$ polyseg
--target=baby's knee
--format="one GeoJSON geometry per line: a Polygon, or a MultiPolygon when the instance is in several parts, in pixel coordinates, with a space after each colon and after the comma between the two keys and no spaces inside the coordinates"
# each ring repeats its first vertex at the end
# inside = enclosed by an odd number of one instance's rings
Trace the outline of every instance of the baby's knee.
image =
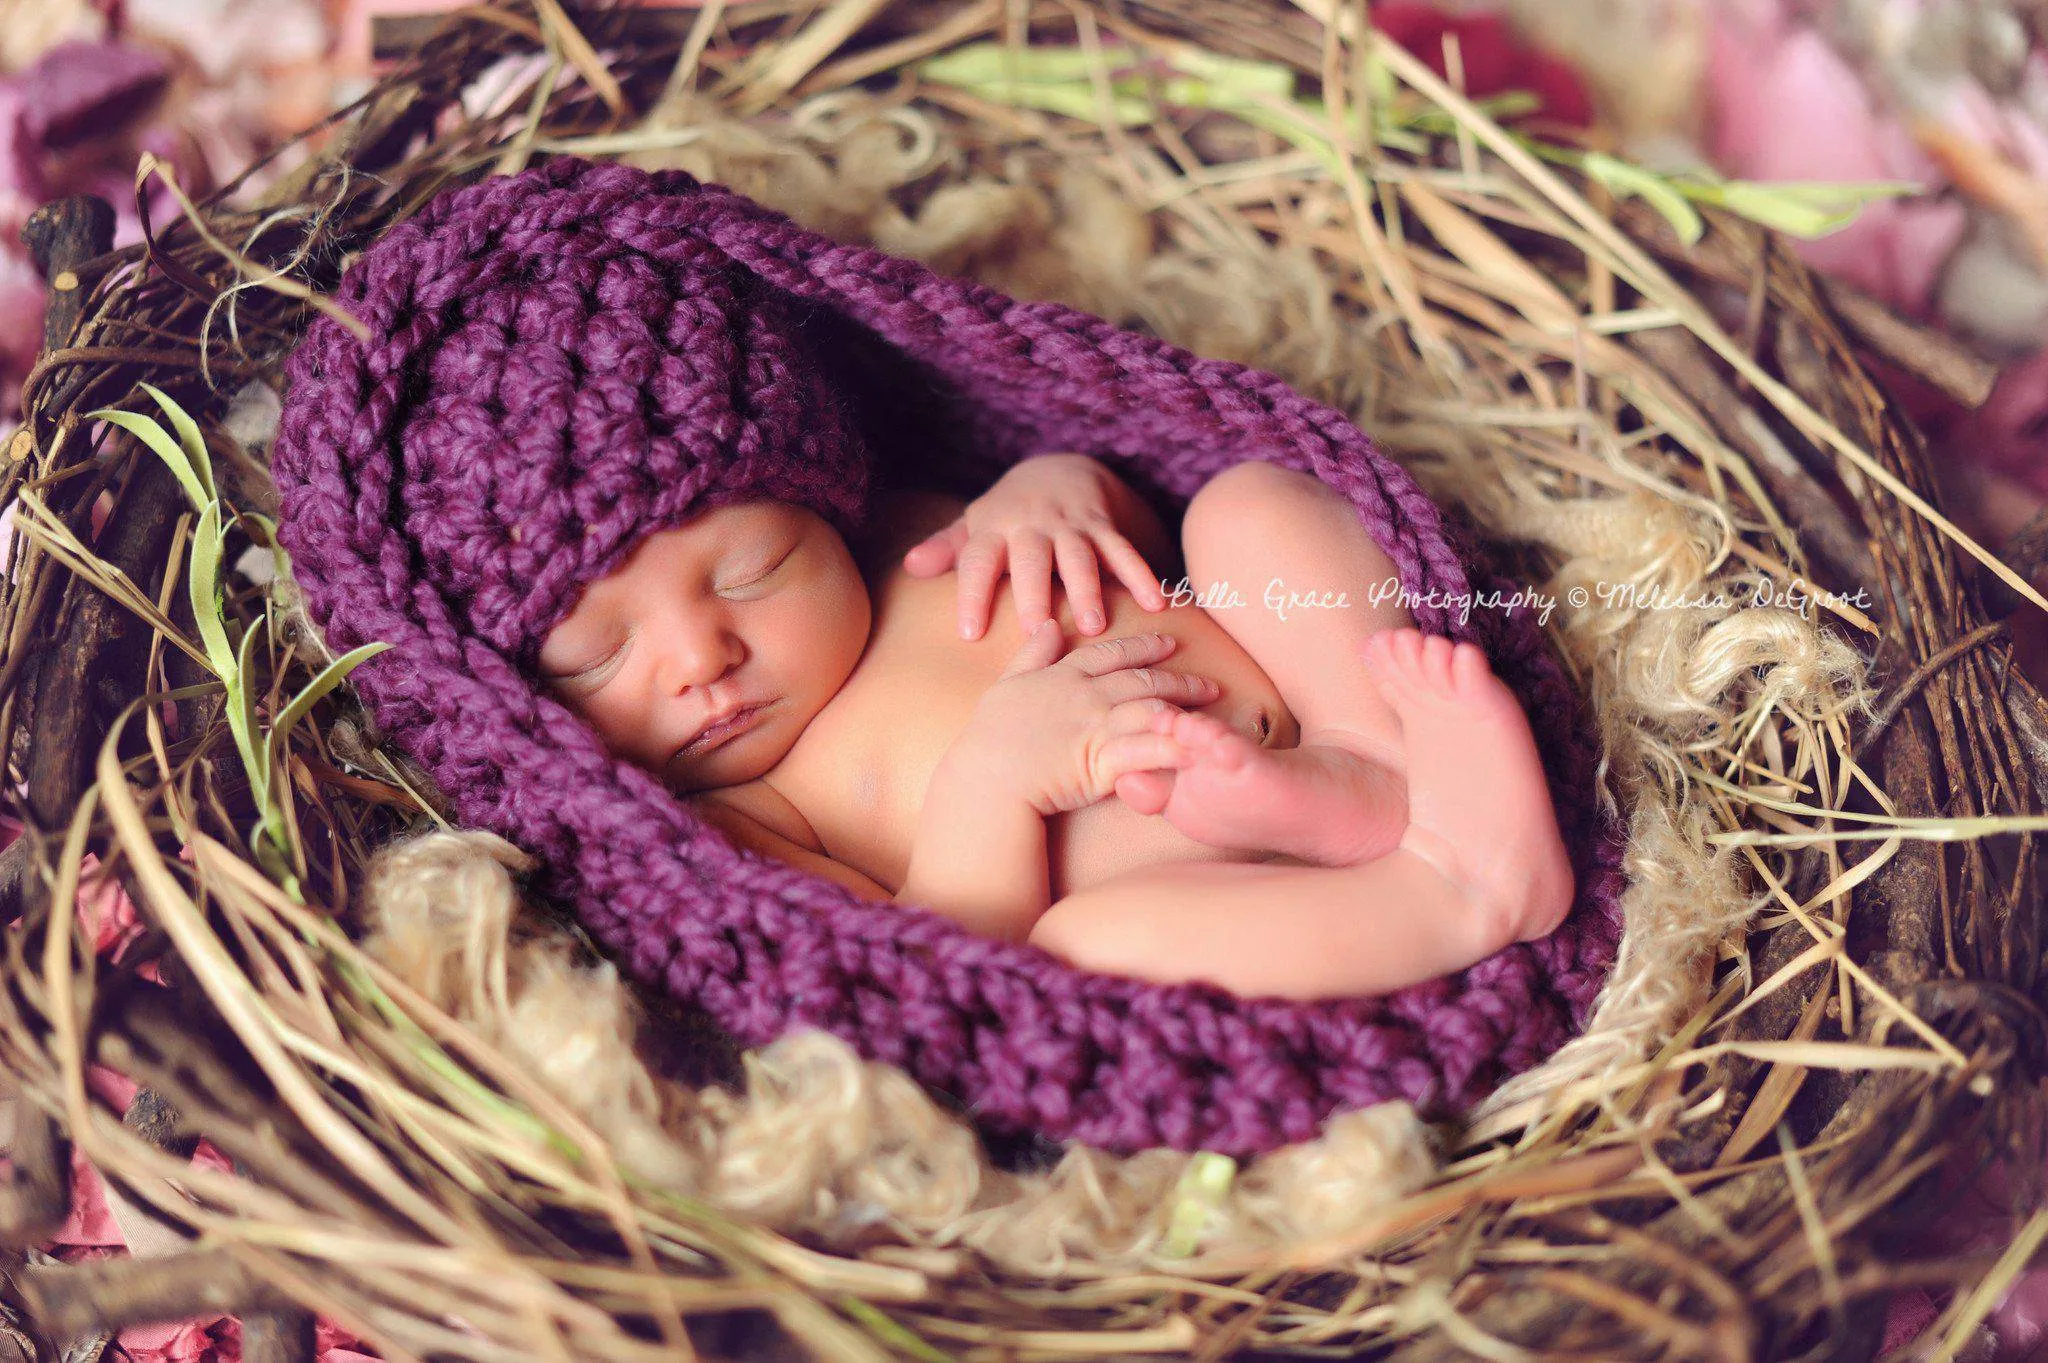
{"type": "Polygon", "coordinates": [[[1191,497],[1184,524],[1236,524],[1306,492],[1312,495],[1316,487],[1328,488],[1311,475],[1263,460],[1254,459],[1241,462],[1214,475],[1191,497]]]}
{"type": "Polygon", "coordinates": [[[1290,524],[1298,526],[1304,495],[1314,496],[1314,486],[1331,491],[1312,476],[1260,460],[1248,460],[1224,470],[1207,481],[1191,499],[1181,526],[1182,547],[1191,564],[1194,559],[1236,554],[1239,549],[1262,547],[1270,553],[1276,535],[1284,536],[1290,524]]]}

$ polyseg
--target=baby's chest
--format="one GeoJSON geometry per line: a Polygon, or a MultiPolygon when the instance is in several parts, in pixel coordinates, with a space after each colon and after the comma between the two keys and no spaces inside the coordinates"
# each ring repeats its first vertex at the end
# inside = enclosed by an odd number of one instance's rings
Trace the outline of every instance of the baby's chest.
{"type": "MultiPolygon", "coordinates": [[[[875,592],[875,626],[860,665],[786,759],[777,781],[800,807],[824,852],[894,891],[903,884],[927,787],[939,762],[1023,641],[1005,578],[988,632],[976,642],[956,637],[957,580],[952,574],[924,580],[897,572],[875,592]]],[[[1265,672],[1204,611],[1192,606],[1149,614],[1120,586],[1104,584],[1108,629],[1099,638],[1154,631],[1173,633],[1180,642],[1165,667],[1211,676],[1223,689],[1211,711],[1256,740],[1283,747],[1297,730],[1265,672]]],[[[1136,866],[1171,860],[1244,860],[1189,840],[1162,817],[1141,815],[1112,799],[1047,820],[1049,870],[1055,899],[1136,866]]],[[[1064,606],[1061,618],[1071,647],[1081,641],[1064,606]]]]}

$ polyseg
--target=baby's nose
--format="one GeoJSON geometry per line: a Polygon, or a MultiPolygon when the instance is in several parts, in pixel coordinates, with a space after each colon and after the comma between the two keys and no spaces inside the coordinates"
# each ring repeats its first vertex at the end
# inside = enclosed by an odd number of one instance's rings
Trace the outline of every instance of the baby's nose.
{"type": "Polygon", "coordinates": [[[664,644],[662,656],[664,671],[663,685],[670,692],[710,684],[731,670],[745,655],[745,646],[738,636],[721,624],[697,624],[679,626],[664,644]]]}

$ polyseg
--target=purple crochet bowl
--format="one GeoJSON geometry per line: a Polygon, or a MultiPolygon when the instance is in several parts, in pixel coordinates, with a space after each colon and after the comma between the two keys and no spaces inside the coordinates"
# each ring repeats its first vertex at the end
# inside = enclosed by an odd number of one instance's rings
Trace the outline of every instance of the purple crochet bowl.
{"type": "Polygon", "coordinates": [[[1581,1028],[1619,944],[1622,832],[1595,802],[1597,749],[1585,715],[1529,612],[1413,610],[1422,629],[1479,642],[1530,713],[1579,881],[1579,903],[1556,934],[1388,997],[1314,1003],[1241,999],[1208,984],[1163,986],[1078,971],[1036,948],[987,940],[927,911],[880,903],[733,845],[538,687],[533,654],[580,587],[616,566],[640,538],[719,502],[768,495],[809,504],[844,528],[858,524],[871,486],[924,484],[972,495],[1021,458],[1057,448],[1094,454],[1171,514],[1221,468],[1256,458],[1312,473],[1348,497],[1411,591],[1438,601],[1506,582],[1471,582],[1460,540],[1414,482],[1345,417],[1264,371],[1199,355],[1053,302],[1022,302],[912,262],[819,235],[724,187],[672,172],[563,160],[445,193],[370,246],[335,294],[372,332],[369,344],[322,316],[294,354],[273,471],[281,496],[280,533],[311,614],[336,654],[377,639],[393,644],[350,677],[383,734],[425,766],[465,824],[494,831],[542,859],[534,889],[568,904],[629,973],[702,1008],[741,1044],[758,1047],[797,1027],[820,1027],[963,1104],[985,1133],[1082,1141],[1120,1154],[1158,1145],[1244,1157],[1314,1136],[1330,1114],[1398,1097],[1432,1120],[1458,1114],[1581,1028]]]}

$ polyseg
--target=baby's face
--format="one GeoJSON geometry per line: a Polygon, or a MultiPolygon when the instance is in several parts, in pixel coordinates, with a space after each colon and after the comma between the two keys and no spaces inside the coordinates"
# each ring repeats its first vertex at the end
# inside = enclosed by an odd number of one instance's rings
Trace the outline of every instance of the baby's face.
{"type": "Polygon", "coordinates": [[[718,507],[643,540],[611,575],[588,586],[572,610],[547,636],[539,656],[548,691],[595,730],[613,754],[634,762],[683,792],[741,784],[772,770],[850,675],[864,651],[873,618],[867,588],[843,539],[826,521],[807,509],[769,500],[718,507]],[[716,716],[758,705],[750,722],[694,740],[716,716]]]}

